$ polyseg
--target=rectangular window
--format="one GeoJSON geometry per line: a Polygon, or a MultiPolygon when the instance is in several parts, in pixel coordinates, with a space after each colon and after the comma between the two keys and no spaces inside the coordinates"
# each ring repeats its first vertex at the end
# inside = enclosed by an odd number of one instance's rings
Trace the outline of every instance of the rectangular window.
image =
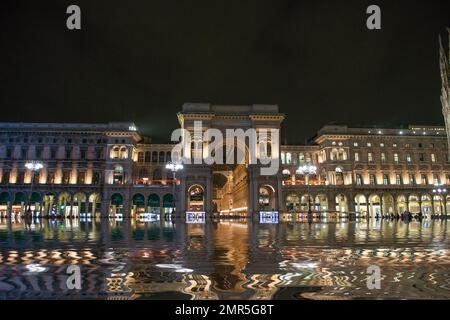
{"type": "Polygon", "coordinates": [[[426,174],[422,174],[421,177],[421,184],[426,185],[427,185],[427,178],[426,174]]]}
{"type": "Polygon", "coordinates": [[[384,163],[386,162],[386,155],[383,151],[383,153],[381,153],[381,162],[384,163]]]}
{"type": "Polygon", "coordinates": [[[396,183],[397,185],[401,185],[402,183],[402,179],[400,174],[396,174],[396,183]]]}
{"type": "Polygon", "coordinates": [[[43,155],[43,148],[41,147],[36,147],[36,157],[37,159],[41,159],[43,155]]]}
{"type": "Polygon", "coordinates": [[[85,179],[86,175],[85,172],[79,172],[77,178],[77,184],[85,184],[85,179]]]}
{"type": "Polygon", "coordinates": [[[395,153],[394,156],[394,161],[397,165],[399,162],[399,157],[398,153],[395,153]]]}
{"type": "Polygon", "coordinates": [[[355,162],[359,162],[360,161],[359,157],[359,153],[356,153],[355,152],[354,157],[355,162]]]}
{"type": "Polygon", "coordinates": [[[304,153],[300,153],[299,156],[299,163],[302,164],[305,162],[305,157],[304,153]]]}
{"type": "Polygon", "coordinates": [[[409,174],[409,184],[411,185],[415,185],[415,178],[414,174],[409,174]]]}
{"type": "Polygon", "coordinates": [[[431,162],[435,163],[436,161],[436,157],[434,153],[432,153],[431,156],[431,162]]]}
{"type": "Polygon", "coordinates": [[[356,177],[356,184],[357,186],[361,186],[362,184],[362,180],[361,175],[357,174],[356,177]]]}
{"type": "Polygon", "coordinates": [[[22,147],[21,152],[21,158],[28,159],[28,148],[26,147],[22,147]]]}
{"type": "Polygon", "coordinates": [[[70,180],[71,172],[72,171],[67,170],[63,171],[62,183],[65,184],[69,184],[70,180]]]}
{"type": "Polygon", "coordinates": [[[434,184],[436,185],[440,185],[440,180],[439,176],[435,174],[434,177],[434,184]]]}
{"type": "Polygon", "coordinates": [[[72,149],[70,148],[66,148],[65,153],[65,158],[67,159],[71,159],[71,155],[72,149]]]}
{"type": "Polygon", "coordinates": [[[373,162],[373,155],[370,151],[368,154],[368,162],[373,162]]]}
{"type": "Polygon", "coordinates": [[[52,147],[50,151],[51,153],[51,159],[56,159],[57,149],[56,147],[52,147]]]}
{"type": "Polygon", "coordinates": [[[103,149],[101,148],[96,148],[95,152],[96,154],[96,159],[102,159],[103,157],[102,152],[103,154],[103,149]]]}
{"type": "Polygon", "coordinates": [[[370,185],[375,185],[376,183],[376,179],[375,175],[371,174],[370,175],[370,185]]]}
{"type": "Polygon", "coordinates": [[[423,162],[425,159],[424,155],[425,154],[421,153],[419,155],[419,161],[423,162]]]}
{"type": "Polygon", "coordinates": [[[383,176],[383,184],[385,185],[389,185],[389,178],[387,174],[386,174],[384,175],[383,176]]]}
{"type": "Polygon", "coordinates": [[[47,178],[47,184],[54,184],[55,176],[54,172],[49,172],[47,178]]]}
{"type": "Polygon", "coordinates": [[[411,164],[412,160],[411,154],[407,154],[406,156],[406,160],[409,164],[410,162],[411,164]]]}
{"type": "Polygon", "coordinates": [[[87,156],[87,150],[83,148],[83,149],[80,150],[80,159],[85,160],[87,156]]]}

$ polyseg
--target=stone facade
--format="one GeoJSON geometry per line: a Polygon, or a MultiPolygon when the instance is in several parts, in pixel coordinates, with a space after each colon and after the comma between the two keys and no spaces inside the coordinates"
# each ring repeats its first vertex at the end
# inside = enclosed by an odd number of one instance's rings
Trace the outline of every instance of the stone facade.
{"type": "MultiPolygon", "coordinates": [[[[450,183],[450,166],[445,128],[436,126],[410,126],[406,128],[353,128],[343,125],[328,125],[320,129],[310,145],[283,145],[271,155],[281,160],[277,174],[267,176],[261,175],[262,164],[246,162],[241,164],[187,164],[175,177],[165,166],[171,159],[172,144],[155,144],[147,137],[140,136],[134,123],[72,124],[0,123],[0,215],[23,214],[27,207],[42,215],[78,216],[82,214],[131,216],[147,212],[170,214],[175,203],[178,212],[197,211],[213,214],[254,216],[261,211],[275,211],[304,214],[310,209],[314,215],[347,215],[354,214],[365,217],[405,212],[445,215],[450,211],[450,198],[447,194],[447,187],[450,183]],[[24,167],[27,161],[41,161],[45,167],[35,174],[24,167]],[[316,174],[306,177],[298,171],[300,165],[313,164],[317,169],[316,174]]],[[[275,105],[228,106],[204,104],[185,104],[178,116],[180,127],[193,133],[194,141],[186,146],[193,154],[199,150],[203,155],[208,144],[199,137],[195,138],[193,130],[195,121],[202,121],[203,129],[215,128],[222,132],[228,129],[280,129],[284,118],[275,105]]]]}

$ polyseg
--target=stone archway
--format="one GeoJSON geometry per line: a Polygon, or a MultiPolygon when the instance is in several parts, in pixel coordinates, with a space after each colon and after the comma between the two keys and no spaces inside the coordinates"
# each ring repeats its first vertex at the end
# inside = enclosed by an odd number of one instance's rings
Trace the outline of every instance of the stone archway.
{"type": "Polygon", "coordinates": [[[294,193],[290,193],[286,198],[286,210],[289,212],[298,212],[300,209],[300,199],[298,195],[294,193]]]}
{"type": "Polygon", "coordinates": [[[420,198],[418,195],[414,194],[413,194],[408,197],[408,201],[409,205],[408,211],[412,213],[413,214],[417,214],[421,211],[420,198]]]}
{"type": "Polygon", "coordinates": [[[316,211],[325,213],[328,212],[328,199],[326,195],[324,194],[318,194],[314,199],[314,210],[316,211]]]}
{"type": "Polygon", "coordinates": [[[408,208],[407,199],[405,195],[399,195],[397,198],[397,203],[396,210],[397,208],[397,213],[400,214],[405,213],[403,212],[408,211],[408,208]]]}
{"type": "Polygon", "coordinates": [[[394,198],[391,194],[387,193],[382,195],[382,213],[385,214],[392,215],[390,214],[395,214],[395,205],[394,198]]]}
{"type": "Polygon", "coordinates": [[[348,214],[348,204],[347,197],[343,194],[337,194],[335,198],[336,210],[340,215],[345,216],[348,214]]]}
{"type": "Polygon", "coordinates": [[[204,187],[198,184],[193,184],[195,185],[190,186],[188,190],[188,211],[197,212],[203,212],[205,207],[205,191],[204,187]]]}
{"type": "Polygon", "coordinates": [[[355,197],[355,204],[356,214],[360,216],[361,217],[367,217],[368,215],[367,206],[368,208],[367,197],[363,194],[357,194],[355,197]]]}
{"type": "Polygon", "coordinates": [[[369,216],[372,218],[381,218],[382,214],[382,205],[381,198],[379,195],[375,194],[371,194],[369,197],[369,216]]]}
{"type": "Polygon", "coordinates": [[[259,187],[258,198],[258,202],[260,211],[274,211],[276,207],[276,193],[274,188],[270,185],[264,185],[259,187]]]}

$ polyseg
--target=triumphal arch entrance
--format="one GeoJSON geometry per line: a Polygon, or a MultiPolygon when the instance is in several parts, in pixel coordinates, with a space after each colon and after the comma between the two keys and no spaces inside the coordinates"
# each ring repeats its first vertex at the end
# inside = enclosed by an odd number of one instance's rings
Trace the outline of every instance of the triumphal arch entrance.
{"type": "Polygon", "coordinates": [[[179,174],[180,182],[177,192],[177,207],[190,212],[199,212],[203,211],[209,214],[219,214],[223,216],[251,216],[260,211],[278,211],[281,207],[281,176],[279,168],[280,162],[280,141],[279,130],[285,115],[279,113],[278,106],[274,105],[259,105],[239,106],[213,105],[205,103],[185,103],[178,115],[178,119],[183,138],[175,139],[173,135],[171,139],[184,149],[178,149],[178,154],[183,155],[184,167],[179,174]]]}

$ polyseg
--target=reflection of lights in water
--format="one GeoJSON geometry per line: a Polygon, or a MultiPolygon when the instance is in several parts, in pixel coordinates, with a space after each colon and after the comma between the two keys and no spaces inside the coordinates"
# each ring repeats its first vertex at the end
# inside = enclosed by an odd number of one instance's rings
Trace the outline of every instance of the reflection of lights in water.
{"type": "Polygon", "coordinates": [[[314,269],[318,267],[316,263],[291,263],[290,265],[295,268],[300,269],[314,269]]]}
{"type": "Polygon", "coordinates": [[[159,268],[166,269],[174,269],[175,272],[182,273],[192,273],[194,270],[187,268],[183,268],[182,265],[176,264],[156,264],[155,266],[159,268]]]}
{"type": "Polygon", "coordinates": [[[28,271],[28,273],[39,273],[44,272],[48,269],[44,267],[43,267],[38,264],[30,264],[26,266],[26,268],[28,271]]]}

